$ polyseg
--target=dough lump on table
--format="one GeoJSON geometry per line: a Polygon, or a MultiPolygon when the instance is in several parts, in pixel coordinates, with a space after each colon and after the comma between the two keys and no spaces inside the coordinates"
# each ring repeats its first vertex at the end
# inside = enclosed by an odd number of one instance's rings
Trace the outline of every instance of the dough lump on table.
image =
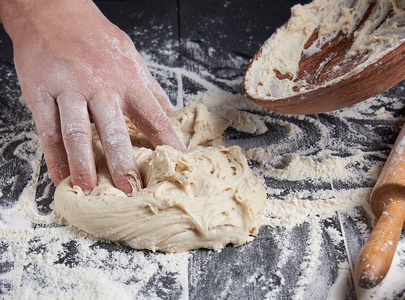
{"type": "Polygon", "coordinates": [[[167,252],[180,252],[200,248],[220,249],[229,243],[240,245],[252,241],[258,230],[266,199],[264,188],[252,173],[240,148],[236,146],[224,147],[222,141],[222,134],[228,125],[227,121],[208,112],[205,106],[198,104],[193,104],[171,114],[171,121],[188,148],[186,153],[179,152],[168,146],[159,146],[154,149],[145,136],[132,123],[127,122],[134,151],[145,187],[129,196],[114,187],[106,165],[105,158],[97,134],[93,129],[93,141],[98,177],[98,185],[88,196],[78,187],[72,187],[70,178],[65,179],[56,189],[53,208],[63,221],[93,236],[108,240],[124,242],[133,248],[167,252]]]}

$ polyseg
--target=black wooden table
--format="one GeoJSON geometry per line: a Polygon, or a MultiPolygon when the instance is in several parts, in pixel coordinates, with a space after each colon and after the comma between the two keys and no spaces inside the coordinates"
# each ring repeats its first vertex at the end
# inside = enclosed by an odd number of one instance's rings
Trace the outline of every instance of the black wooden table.
{"type": "Polygon", "coordinates": [[[241,95],[241,79],[248,62],[265,40],[290,17],[290,7],[300,1],[213,1],[152,0],[148,1],[95,1],[103,13],[129,35],[147,62],[152,73],[166,90],[176,107],[195,101],[203,101],[213,110],[226,108],[232,125],[225,133],[225,142],[245,148],[252,170],[263,182],[275,213],[284,209],[288,218],[297,217],[297,221],[285,220],[295,225],[291,228],[283,224],[283,218],[268,216],[269,225],[261,227],[259,234],[252,243],[236,248],[229,246],[219,252],[200,250],[174,255],[136,251],[123,245],[98,241],[59,224],[53,215],[51,205],[54,189],[46,169],[32,118],[22,99],[12,59],[12,44],[3,30],[0,34],[0,132],[0,297],[6,299],[242,299],[395,299],[404,298],[405,240],[402,236],[391,272],[382,285],[370,291],[361,291],[353,282],[352,273],[357,256],[371,229],[372,220],[367,203],[368,196],[403,123],[405,92],[405,82],[361,104],[334,112],[310,116],[283,115],[255,107],[241,95]],[[257,132],[241,131],[236,117],[243,113],[258,121],[257,132]],[[282,176],[295,161],[306,161],[309,175],[282,176]],[[269,150],[262,154],[273,159],[261,161],[253,150],[258,147],[269,150]],[[343,163],[322,170],[333,158],[343,163]],[[343,171],[351,176],[341,176],[343,171]]]}

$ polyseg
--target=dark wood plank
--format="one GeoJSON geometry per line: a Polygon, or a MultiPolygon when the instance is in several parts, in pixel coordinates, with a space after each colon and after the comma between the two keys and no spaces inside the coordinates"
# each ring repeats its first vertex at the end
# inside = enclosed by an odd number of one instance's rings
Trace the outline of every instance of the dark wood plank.
{"type": "Polygon", "coordinates": [[[327,230],[331,228],[340,231],[339,220],[335,217],[322,222],[318,225],[322,233],[318,241],[312,239],[311,226],[307,223],[297,226],[290,230],[279,228],[261,227],[259,234],[252,243],[236,248],[231,246],[227,247],[220,252],[206,251],[192,251],[189,260],[189,273],[190,299],[291,299],[295,297],[302,299],[326,299],[330,288],[337,278],[340,263],[347,261],[344,244],[342,243],[335,245],[327,230]],[[314,249],[318,247],[317,242],[320,242],[318,253],[311,253],[310,245],[315,242],[314,249]],[[316,257],[314,262],[307,257],[316,257]]]}
{"type": "MultiPolygon", "coordinates": [[[[16,240],[14,244],[0,239],[0,256],[8,258],[0,263],[0,297],[8,297],[21,287],[32,288],[36,296],[52,291],[60,295],[66,290],[73,289],[68,283],[58,288],[54,285],[58,278],[51,276],[49,261],[53,259],[53,265],[57,267],[62,265],[68,277],[67,282],[72,282],[71,276],[76,276],[69,269],[81,268],[90,278],[95,269],[107,276],[121,272],[126,275],[119,278],[110,278],[113,283],[139,287],[131,295],[148,299],[154,298],[169,299],[179,299],[184,293],[183,278],[187,277],[186,269],[178,271],[165,265],[166,261],[165,255],[160,253],[138,252],[126,246],[97,241],[78,236],[68,230],[60,236],[58,231],[65,229],[58,223],[43,223],[37,220],[49,217],[52,213],[51,205],[55,188],[48,174],[44,159],[37,169],[33,169],[29,162],[19,157],[15,150],[23,143],[29,142],[31,137],[23,134],[32,132],[35,138],[35,129],[31,114],[25,105],[19,102],[20,92],[12,58],[11,42],[3,29],[0,33],[0,44],[4,45],[0,51],[0,59],[3,63],[0,67],[0,130],[2,134],[0,141],[0,149],[3,153],[0,157],[0,209],[13,208],[18,202],[21,194],[34,175],[39,176],[35,199],[31,199],[35,206],[38,217],[31,221],[31,229],[26,237],[27,241],[16,240]],[[12,255],[10,251],[16,247],[26,248],[26,253],[20,257],[12,255]],[[13,279],[15,272],[20,272],[21,278],[20,283],[13,279]],[[107,253],[105,259],[99,259],[107,253]]],[[[177,1],[97,1],[96,3],[107,17],[127,33],[134,41],[139,51],[144,52],[150,60],[178,63],[178,54],[177,1]],[[163,50],[170,46],[172,56],[168,58],[163,50]]],[[[117,290],[111,290],[112,295],[120,292],[117,290]]],[[[41,151],[38,144],[35,151],[41,151]]],[[[2,221],[0,216],[0,226],[2,221]]]]}
{"type": "MultiPolygon", "coordinates": [[[[343,215],[318,222],[320,249],[317,258],[320,264],[312,269],[313,278],[309,278],[302,284],[304,277],[309,274],[305,267],[311,239],[311,226],[307,223],[299,225],[291,231],[281,228],[262,227],[258,236],[252,243],[238,248],[228,246],[220,252],[201,250],[190,252],[188,259],[188,269],[173,271],[172,267],[165,265],[166,255],[135,251],[124,246],[78,237],[68,230],[65,236],[55,235],[46,240],[43,234],[49,230],[65,230],[59,225],[31,221],[32,234],[26,241],[18,240],[12,242],[0,240],[0,256],[9,258],[0,262],[0,296],[8,297],[15,289],[11,274],[16,266],[24,266],[21,276],[21,284],[43,289],[45,284],[52,284],[55,278],[49,276],[47,263],[37,262],[56,255],[55,266],[63,266],[67,271],[85,267],[89,273],[95,270],[107,276],[117,270],[130,271],[127,276],[114,279],[125,285],[140,287],[131,295],[145,298],[180,299],[263,299],[266,295],[288,299],[297,294],[307,299],[325,298],[331,286],[335,283],[344,264],[353,265],[357,254],[367,234],[359,229],[371,225],[363,210],[358,218],[343,215]],[[23,261],[10,250],[23,244],[27,247],[23,261]],[[336,243],[330,234],[330,229],[345,237],[346,241],[336,243]],[[151,275],[146,282],[141,280],[146,274],[151,275]]],[[[95,1],[109,19],[129,34],[138,49],[147,59],[155,76],[164,87],[175,105],[180,86],[185,97],[206,90],[192,75],[199,77],[230,93],[240,92],[240,86],[226,84],[220,79],[236,79],[241,77],[250,59],[268,37],[289,18],[291,6],[300,1],[213,1],[153,0],[149,1],[95,1]],[[182,72],[174,67],[182,67],[182,72]],[[181,72],[185,76],[176,77],[181,72]]],[[[300,151],[309,157],[319,159],[318,153],[327,150],[328,154],[344,157],[352,155],[351,151],[358,149],[368,153],[367,165],[353,164],[352,169],[357,181],[336,180],[332,182],[279,180],[270,177],[264,178],[267,185],[283,192],[272,194],[268,198],[280,199],[296,192],[335,189],[347,190],[373,187],[374,181],[363,176],[369,167],[382,163],[389,152],[401,125],[405,108],[385,99],[396,97],[399,103],[404,97],[405,81],[373,101],[362,117],[343,117],[337,112],[302,118],[268,112],[252,112],[269,118],[266,124],[268,131],[262,135],[242,133],[230,128],[225,134],[226,142],[246,148],[284,143],[284,148],[272,154],[277,158],[300,151]],[[292,141],[286,139],[288,132],[277,121],[294,125],[302,131],[300,137],[292,141]],[[376,117],[376,112],[382,109],[393,115],[386,120],[376,117]],[[319,128],[327,131],[328,139],[324,139],[319,128]]],[[[20,145],[31,142],[32,136],[23,134],[35,132],[30,112],[19,101],[20,92],[13,64],[11,43],[4,31],[0,31],[0,130],[2,134],[0,141],[0,192],[0,209],[14,208],[22,192],[38,173],[27,160],[15,154],[20,145]],[[9,183],[10,177],[17,178],[17,182],[9,183]]],[[[39,174],[35,206],[39,217],[50,216],[54,189],[43,161],[39,174]]],[[[271,166],[281,169],[286,162],[281,159],[274,159],[271,166]]],[[[401,284],[395,287],[395,297],[402,298],[404,292],[401,284]]],[[[355,299],[353,286],[348,282],[347,298],[355,299]]],[[[251,161],[252,168],[259,168],[257,162],[251,161]]],[[[314,201],[309,195],[304,201],[314,201]]]]}
{"type": "MultiPolygon", "coordinates": [[[[107,18],[128,34],[133,41],[137,49],[145,58],[147,62],[151,62],[168,67],[177,67],[180,65],[179,42],[178,11],[177,0],[171,0],[167,1],[161,0],[154,0],[150,1],[94,1],[107,18]]],[[[163,87],[174,105],[176,105],[177,93],[177,82],[175,76],[169,72],[149,68],[152,74],[163,87]]]]}
{"type": "Polygon", "coordinates": [[[177,0],[153,0],[149,1],[94,1],[107,18],[130,36],[139,52],[146,52],[151,59],[163,62],[167,65],[177,65],[179,57],[178,50],[179,45],[177,4],[177,0]],[[169,46],[171,50],[169,55],[166,51],[169,46]]]}
{"type": "Polygon", "coordinates": [[[248,62],[275,30],[288,20],[291,7],[296,4],[310,2],[293,0],[283,1],[262,1],[258,0],[250,1],[237,0],[233,1],[189,1],[179,1],[180,19],[180,38],[181,42],[180,49],[184,65],[193,70],[196,66],[203,67],[220,78],[233,78],[242,75],[248,62]],[[235,70],[235,64],[239,60],[245,60],[241,68],[235,70]]]}
{"type": "MultiPolygon", "coordinates": [[[[34,124],[32,120],[30,112],[20,99],[21,93],[18,83],[14,65],[9,59],[9,51],[2,51],[0,70],[0,147],[1,154],[0,159],[0,208],[9,208],[14,206],[17,202],[25,187],[38,176],[38,171],[30,161],[37,153],[41,153],[40,149],[34,149],[28,144],[37,142],[34,131],[34,124]]],[[[5,48],[11,49],[11,45],[7,39],[2,42],[5,48]]],[[[38,142],[35,146],[39,146],[38,142]]]]}

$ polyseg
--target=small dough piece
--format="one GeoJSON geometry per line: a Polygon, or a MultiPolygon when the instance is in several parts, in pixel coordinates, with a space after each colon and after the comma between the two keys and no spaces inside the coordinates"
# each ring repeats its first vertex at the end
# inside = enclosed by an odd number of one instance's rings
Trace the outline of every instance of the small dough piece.
{"type": "Polygon", "coordinates": [[[93,141],[98,177],[98,185],[88,196],[78,187],[72,187],[70,178],[65,179],[56,189],[53,206],[55,212],[66,222],[93,236],[107,240],[124,242],[133,248],[167,252],[181,252],[199,248],[219,250],[229,243],[238,246],[251,241],[258,232],[259,224],[265,207],[266,193],[258,180],[252,173],[240,148],[236,146],[226,147],[222,145],[222,134],[228,125],[227,121],[208,112],[205,106],[198,104],[192,104],[170,115],[170,119],[188,147],[188,151],[183,153],[168,146],[158,146],[154,151],[146,137],[131,123],[127,121],[135,155],[145,187],[129,196],[114,187],[107,168],[101,144],[95,131],[93,141]]]}

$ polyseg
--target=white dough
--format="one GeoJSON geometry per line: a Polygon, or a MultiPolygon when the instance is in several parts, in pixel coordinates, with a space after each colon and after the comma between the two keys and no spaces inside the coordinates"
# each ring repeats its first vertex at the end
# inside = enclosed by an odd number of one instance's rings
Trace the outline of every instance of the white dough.
{"type": "Polygon", "coordinates": [[[230,243],[238,246],[251,241],[257,233],[265,206],[266,194],[261,184],[252,173],[240,148],[236,146],[230,147],[223,146],[221,135],[229,124],[224,119],[209,113],[205,106],[192,104],[174,113],[169,117],[188,148],[186,153],[179,152],[168,146],[159,146],[154,150],[144,135],[128,122],[134,153],[141,172],[145,188],[128,196],[114,187],[107,168],[99,139],[94,131],[93,143],[98,175],[98,185],[89,195],[85,195],[80,188],[71,186],[70,178],[65,179],[56,189],[53,206],[54,210],[63,220],[89,234],[102,239],[124,242],[136,249],[148,249],[153,251],[180,252],[200,248],[207,248],[218,250],[230,243]]]}
{"type": "MultiPolygon", "coordinates": [[[[348,58],[359,53],[367,53],[366,59],[352,70],[325,83],[323,85],[331,85],[348,77],[359,73],[367,66],[377,61],[386,54],[405,42],[405,0],[400,0],[315,0],[305,5],[295,5],[291,10],[291,18],[285,25],[280,28],[264,43],[259,56],[252,64],[245,76],[244,86],[248,94],[260,99],[272,101],[297,95],[305,92],[313,88],[309,83],[297,76],[299,72],[301,59],[319,53],[323,47],[334,40],[340,32],[346,35],[354,34],[354,39],[350,49],[344,57],[348,58]],[[370,6],[372,8],[369,16],[363,26],[356,28],[370,6]],[[307,42],[315,31],[318,35],[317,40],[307,49],[307,42]],[[280,79],[274,69],[286,77],[284,79],[280,79]]],[[[341,70],[338,66],[332,71],[338,74],[341,70]]],[[[331,54],[324,62],[325,64],[332,58],[331,54]]],[[[323,72],[321,63],[317,72],[323,72]]]]}

